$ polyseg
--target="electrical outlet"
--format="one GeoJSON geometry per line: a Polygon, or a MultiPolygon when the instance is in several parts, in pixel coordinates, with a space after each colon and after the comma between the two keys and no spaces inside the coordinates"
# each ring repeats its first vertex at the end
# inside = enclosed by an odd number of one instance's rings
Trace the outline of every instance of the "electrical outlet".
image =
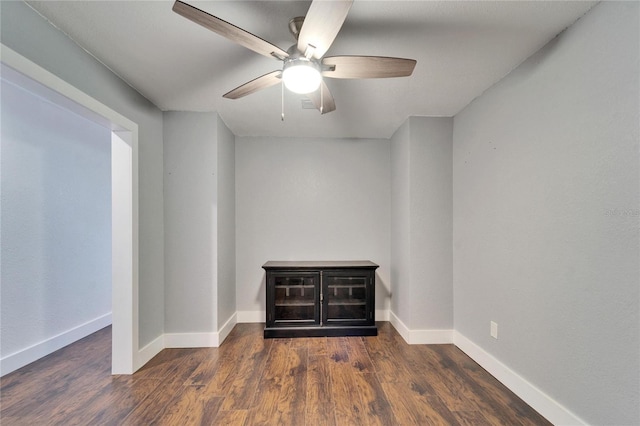
{"type": "Polygon", "coordinates": [[[490,323],[490,334],[492,338],[498,339],[498,325],[496,322],[492,321],[490,323]]]}

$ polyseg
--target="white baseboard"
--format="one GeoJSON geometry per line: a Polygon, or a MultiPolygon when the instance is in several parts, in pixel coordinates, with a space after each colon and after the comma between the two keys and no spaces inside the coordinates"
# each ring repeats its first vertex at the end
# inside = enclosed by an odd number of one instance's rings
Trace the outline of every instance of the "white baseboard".
{"type": "Polygon", "coordinates": [[[229,334],[237,322],[237,315],[235,312],[225,323],[218,332],[206,333],[167,333],[159,336],[143,348],[139,350],[135,365],[135,371],[142,367],[161,351],[166,348],[184,348],[207,347],[219,347],[229,334]]]}
{"type": "Polygon", "coordinates": [[[391,311],[389,311],[389,320],[393,326],[408,344],[452,344],[454,339],[454,330],[411,330],[391,311]]]}
{"type": "Polygon", "coordinates": [[[75,327],[45,340],[0,359],[0,376],[3,376],[29,364],[64,347],[85,337],[111,324],[113,314],[109,313],[75,327]]]}
{"type": "Polygon", "coordinates": [[[405,341],[410,344],[410,331],[408,327],[390,310],[389,316],[389,320],[392,325],[405,341]]]}
{"type": "Polygon", "coordinates": [[[237,323],[237,313],[234,313],[225,323],[218,331],[218,346],[220,346],[224,341],[237,323]]]}
{"type": "Polygon", "coordinates": [[[157,336],[158,337],[138,351],[138,353],[134,362],[134,372],[141,368],[161,351],[165,348],[164,339],[164,335],[157,336]]]}
{"type": "Polygon", "coordinates": [[[453,344],[453,340],[454,330],[411,330],[410,335],[410,344],[453,344]]]}
{"type": "Polygon", "coordinates": [[[219,347],[220,345],[226,338],[237,322],[237,313],[234,313],[225,323],[218,332],[188,333],[164,333],[164,348],[185,348],[208,347],[219,347]]]}
{"type": "Polygon", "coordinates": [[[525,379],[512,370],[490,354],[460,333],[455,331],[453,336],[454,344],[524,401],[548,420],[555,425],[585,425],[586,423],[525,379]]]}
{"type": "Polygon", "coordinates": [[[266,311],[237,311],[237,323],[261,323],[265,322],[266,316],[266,311]]]}
{"type": "Polygon", "coordinates": [[[218,343],[218,333],[210,332],[203,332],[201,333],[165,333],[164,338],[164,344],[165,348],[187,348],[210,347],[216,347],[218,343]]]}

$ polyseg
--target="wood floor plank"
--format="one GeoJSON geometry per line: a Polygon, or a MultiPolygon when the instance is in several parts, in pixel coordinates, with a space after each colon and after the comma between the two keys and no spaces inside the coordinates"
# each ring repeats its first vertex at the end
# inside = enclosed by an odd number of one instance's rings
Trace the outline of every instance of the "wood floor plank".
{"type": "Polygon", "coordinates": [[[274,339],[272,343],[263,373],[259,383],[260,392],[256,392],[252,406],[248,413],[247,422],[248,425],[255,425],[270,424],[271,420],[275,414],[280,396],[283,378],[285,376],[288,363],[288,354],[291,343],[290,339],[274,339]]]}
{"type": "Polygon", "coordinates": [[[232,387],[238,371],[238,363],[244,359],[246,348],[253,339],[249,336],[243,335],[234,340],[222,350],[220,351],[219,358],[220,365],[213,371],[209,370],[205,372],[204,370],[197,367],[189,378],[185,383],[198,384],[206,386],[208,394],[216,396],[226,396],[232,387]],[[213,376],[209,375],[213,372],[213,376]]]}
{"type": "Polygon", "coordinates": [[[67,388],[67,382],[77,379],[87,374],[83,369],[73,368],[77,365],[90,366],[98,376],[104,375],[105,370],[110,372],[110,358],[103,355],[111,351],[111,327],[107,327],[101,330],[20,369],[10,374],[6,375],[1,379],[2,396],[2,404],[0,408],[0,414],[7,411],[15,404],[25,404],[25,397],[29,396],[36,400],[43,390],[52,391],[56,388],[64,392],[63,387],[67,388]]]}
{"type": "Polygon", "coordinates": [[[327,337],[314,337],[309,340],[308,344],[309,356],[325,356],[327,353],[327,337]]]}
{"type": "Polygon", "coordinates": [[[89,416],[84,415],[78,419],[80,424],[92,425],[105,424],[121,424],[124,419],[127,415],[156,389],[163,383],[158,379],[139,379],[132,376],[116,376],[109,387],[88,404],[87,409],[89,416]]]}
{"type": "Polygon", "coordinates": [[[314,338],[304,337],[299,337],[301,338],[292,339],[291,343],[291,347],[294,349],[308,349],[310,342],[314,338]]]}
{"type": "Polygon", "coordinates": [[[375,370],[368,352],[366,348],[362,337],[347,337],[344,341],[344,346],[346,347],[350,363],[352,367],[361,373],[373,373],[375,370]]]}
{"type": "Polygon", "coordinates": [[[374,373],[353,374],[354,380],[360,394],[368,424],[373,425],[392,425],[397,424],[393,411],[381,385],[374,373]]]}
{"type": "Polygon", "coordinates": [[[349,363],[349,358],[348,353],[344,345],[343,338],[339,337],[334,338],[329,338],[326,340],[327,350],[327,354],[330,359],[335,363],[349,363]]]}
{"type": "Polygon", "coordinates": [[[329,366],[329,362],[327,356],[309,354],[308,361],[308,374],[306,402],[305,424],[311,426],[335,426],[335,410],[333,400],[334,393],[332,389],[329,366]]]}
{"type": "Polygon", "coordinates": [[[407,345],[395,338],[396,349],[407,367],[414,372],[418,379],[416,382],[412,382],[416,388],[421,390],[421,393],[440,396],[450,410],[456,411],[466,408],[468,409],[470,403],[473,410],[477,409],[475,403],[476,397],[452,372],[442,368],[439,364],[439,360],[435,359],[432,353],[421,351],[423,345],[407,345]]]}
{"type": "Polygon", "coordinates": [[[356,374],[351,366],[343,359],[338,357],[339,361],[334,360],[330,365],[331,381],[335,396],[334,400],[336,419],[337,425],[364,425],[368,423],[367,417],[365,410],[356,382],[356,374]]]}
{"type": "Polygon", "coordinates": [[[182,384],[174,381],[171,381],[154,390],[144,401],[136,406],[125,418],[122,422],[122,425],[128,425],[132,426],[144,424],[152,424],[159,417],[163,415],[167,407],[182,387],[182,384]]]}
{"type": "Polygon", "coordinates": [[[272,341],[267,339],[252,339],[249,345],[245,349],[245,354],[241,357],[236,365],[236,372],[234,381],[226,395],[221,409],[225,411],[242,410],[249,409],[258,388],[258,383],[260,379],[260,373],[264,370],[268,354],[272,341]]]}
{"type": "Polygon", "coordinates": [[[68,394],[80,388],[91,393],[89,395],[83,394],[78,396],[78,400],[86,401],[92,395],[98,393],[102,387],[107,385],[110,380],[110,368],[107,364],[98,362],[88,355],[87,359],[86,370],[73,367],[79,362],[75,356],[68,360],[60,360],[58,366],[54,368],[55,372],[35,380],[36,385],[32,386],[28,377],[23,377],[25,387],[12,385],[6,393],[3,385],[1,393],[2,400],[0,418],[26,417],[25,421],[29,420],[37,424],[51,417],[51,413],[57,413],[61,411],[67,415],[75,409],[81,409],[82,405],[68,399],[68,394]]]}
{"type": "Polygon", "coordinates": [[[165,349],[133,376],[111,376],[110,327],[2,378],[0,384],[0,421],[3,426],[24,425],[189,425],[194,424],[247,426],[260,425],[459,425],[550,425],[547,421],[461,351],[453,345],[408,345],[388,322],[380,322],[377,336],[358,337],[279,339],[263,339],[264,324],[237,324],[220,348],[165,349]]]}
{"type": "Polygon", "coordinates": [[[401,362],[401,359],[396,357],[393,352],[392,348],[387,345],[379,337],[366,337],[364,340],[364,345],[372,360],[373,368],[377,375],[380,382],[386,383],[395,382],[408,383],[412,380],[413,374],[406,368],[405,364],[401,362]]]}
{"type": "Polygon", "coordinates": [[[220,410],[224,397],[208,397],[202,385],[196,386],[181,386],[171,402],[169,402],[165,411],[158,418],[154,423],[161,425],[173,426],[174,425],[188,425],[213,424],[214,419],[220,410]]]}
{"type": "Polygon", "coordinates": [[[213,351],[193,372],[190,377],[187,378],[184,384],[193,386],[204,385],[212,380],[218,371],[218,369],[223,363],[222,357],[226,355],[220,351],[213,351]]]}
{"type": "MultiPolygon", "coordinates": [[[[123,421],[122,425],[132,425],[151,424],[158,418],[164,415],[167,408],[174,399],[183,389],[183,383],[193,372],[206,356],[207,350],[178,349],[164,350],[170,353],[162,358],[164,364],[167,357],[174,359],[175,368],[164,368],[161,369],[167,376],[163,378],[162,385],[154,390],[151,394],[135,407],[123,421]]],[[[158,376],[159,370],[154,372],[153,376],[158,376]]],[[[146,378],[144,374],[137,377],[146,378]]]]}
{"type": "Polygon", "coordinates": [[[187,385],[204,385],[210,383],[213,378],[218,372],[218,368],[222,365],[224,370],[218,376],[218,380],[223,377],[227,378],[231,370],[226,360],[231,359],[238,359],[245,346],[249,341],[248,337],[255,339],[256,335],[263,330],[252,327],[235,327],[220,347],[215,350],[211,350],[204,362],[199,365],[185,383],[187,385]]]}
{"type": "Polygon", "coordinates": [[[393,382],[381,383],[399,425],[432,425],[445,426],[458,424],[452,413],[448,413],[441,408],[437,403],[435,408],[429,399],[430,395],[421,395],[401,383],[393,382]]]}
{"type": "Polygon", "coordinates": [[[214,420],[211,424],[218,426],[242,426],[246,424],[246,419],[248,414],[248,410],[235,410],[231,411],[220,411],[214,420]]]}
{"type": "Polygon", "coordinates": [[[482,413],[481,411],[457,411],[453,413],[460,425],[465,426],[491,426],[492,424],[482,413]]]}
{"type": "Polygon", "coordinates": [[[293,345],[289,348],[287,360],[287,368],[281,382],[281,387],[280,396],[277,402],[277,408],[271,420],[272,424],[287,425],[305,425],[305,413],[304,404],[306,403],[307,385],[307,366],[308,352],[306,348],[294,348],[293,345]]]}
{"type": "MultiPolygon", "coordinates": [[[[60,402],[48,413],[39,408],[37,412],[41,413],[36,423],[61,424],[82,424],[81,418],[85,416],[93,417],[94,413],[88,411],[88,403],[108,385],[110,381],[108,377],[104,377],[92,382],[84,382],[77,388],[73,390],[76,392],[76,397],[71,400],[67,398],[55,398],[60,402]]],[[[34,414],[35,410],[30,413],[34,414]]]]}

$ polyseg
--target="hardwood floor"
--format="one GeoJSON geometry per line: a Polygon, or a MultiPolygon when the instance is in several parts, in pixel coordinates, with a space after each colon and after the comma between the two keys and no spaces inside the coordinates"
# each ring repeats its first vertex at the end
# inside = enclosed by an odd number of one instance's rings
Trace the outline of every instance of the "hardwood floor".
{"type": "Polygon", "coordinates": [[[165,349],[133,376],[110,376],[111,329],[107,328],[2,378],[0,386],[0,424],[5,425],[258,425],[473,425],[547,425],[547,421],[453,345],[407,345],[389,323],[381,322],[378,337],[301,338],[295,339],[262,339],[263,324],[238,324],[220,348],[165,349]]]}

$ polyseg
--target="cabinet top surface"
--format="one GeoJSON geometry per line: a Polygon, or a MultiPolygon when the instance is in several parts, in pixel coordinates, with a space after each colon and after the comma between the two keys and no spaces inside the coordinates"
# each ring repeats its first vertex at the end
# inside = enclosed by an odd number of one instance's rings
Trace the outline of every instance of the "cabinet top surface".
{"type": "Polygon", "coordinates": [[[265,269],[332,269],[355,268],[366,268],[375,269],[380,266],[370,261],[358,260],[360,261],[268,261],[261,267],[265,269]]]}

